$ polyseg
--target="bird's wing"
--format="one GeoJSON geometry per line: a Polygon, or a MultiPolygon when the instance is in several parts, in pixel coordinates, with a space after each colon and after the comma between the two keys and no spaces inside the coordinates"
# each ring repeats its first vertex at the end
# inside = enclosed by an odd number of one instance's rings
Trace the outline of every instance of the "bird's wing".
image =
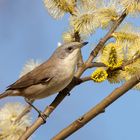
{"type": "Polygon", "coordinates": [[[34,69],[30,72],[21,77],[21,78],[14,83],[12,85],[8,86],[7,90],[13,89],[11,90],[18,89],[27,88],[27,87],[41,83],[46,83],[50,82],[53,77],[54,76],[50,75],[50,70],[52,67],[52,66],[48,64],[47,66],[45,63],[41,65],[34,69]]]}

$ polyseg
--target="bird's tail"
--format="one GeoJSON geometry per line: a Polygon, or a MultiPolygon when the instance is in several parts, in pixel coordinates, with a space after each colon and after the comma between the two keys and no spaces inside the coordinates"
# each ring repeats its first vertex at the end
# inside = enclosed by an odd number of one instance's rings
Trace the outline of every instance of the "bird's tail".
{"type": "Polygon", "coordinates": [[[4,92],[5,93],[0,94],[0,99],[4,98],[11,95],[12,91],[11,93],[11,90],[8,90],[4,92]]]}

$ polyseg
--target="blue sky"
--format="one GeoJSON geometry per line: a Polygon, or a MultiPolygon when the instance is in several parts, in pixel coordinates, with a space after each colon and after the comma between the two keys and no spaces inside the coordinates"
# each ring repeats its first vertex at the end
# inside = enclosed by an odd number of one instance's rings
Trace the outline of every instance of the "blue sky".
{"type": "MultiPolygon", "coordinates": [[[[52,54],[56,47],[58,42],[61,42],[61,37],[63,32],[67,30],[68,26],[68,18],[67,14],[62,20],[55,20],[49,16],[41,0],[0,0],[0,67],[0,92],[4,91],[6,87],[18,79],[21,70],[24,64],[30,59],[38,59],[44,61],[52,54]]],[[[117,101],[107,108],[105,113],[100,115],[93,120],[84,127],[74,134],[66,139],[71,140],[86,140],[84,139],[93,140],[125,140],[123,139],[132,140],[132,139],[136,140],[140,139],[140,124],[139,120],[140,116],[140,111],[139,104],[140,96],[139,91],[131,90],[117,101]]],[[[107,82],[100,84],[96,84],[92,82],[87,82],[72,90],[71,96],[66,97],[59,107],[53,112],[45,125],[40,127],[34,134],[32,140],[48,140],[52,137],[63,128],[87,111],[92,107],[98,103],[105,97],[115,88],[120,85],[111,85],[107,82]]],[[[87,47],[83,49],[83,54],[85,59],[86,59],[94,45],[92,44],[96,44],[100,38],[104,35],[105,31],[101,32],[100,29],[96,34],[88,39],[89,43],[87,47]]],[[[35,104],[38,108],[42,110],[48,105],[49,105],[56,95],[55,95],[48,98],[36,101],[35,104]]],[[[22,97],[9,97],[0,101],[0,106],[8,102],[20,102],[25,103],[22,97]]],[[[133,19],[129,18],[126,20],[129,20],[135,24],[140,25],[139,19],[133,19]]],[[[34,120],[37,116],[37,112],[33,111],[32,110],[33,118],[34,120]]],[[[93,70],[89,70],[85,75],[89,75],[93,70]]]]}

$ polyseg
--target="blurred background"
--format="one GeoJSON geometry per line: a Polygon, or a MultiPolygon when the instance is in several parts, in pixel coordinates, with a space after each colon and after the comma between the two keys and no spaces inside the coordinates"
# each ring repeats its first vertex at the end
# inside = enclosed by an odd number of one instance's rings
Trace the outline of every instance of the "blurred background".
{"type": "MultiPolygon", "coordinates": [[[[19,77],[19,75],[24,65],[27,61],[31,59],[38,60],[42,62],[46,60],[53,52],[56,49],[58,42],[62,42],[62,33],[68,29],[69,25],[68,18],[68,14],[60,20],[55,20],[48,14],[46,9],[43,4],[42,0],[0,0],[0,92],[3,92],[6,88],[9,85],[16,81],[19,77]]],[[[132,140],[140,140],[140,109],[139,105],[140,101],[140,96],[139,91],[131,90],[126,94],[106,109],[105,113],[101,114],[77,132],[68,138],[68,140],[86,140],[125,140],[123,139],[132,140]]],[[[119,84],[111,85],[107,82],[105,82],[98,84],[92,82],[88,82],[72,90],[70,96],[66,97],[59,107],[54,111],[48,119],[46,124],[42,126],[36,131],[32,137],[33,140],[48,140],[52,138],[58,132],[90,109],[99,102],[105,97],[114,89],[119,86],[119,84]]],[[[91,37],[86,41],[89,41],[89,45],[83,49],[84,60],[87,58],[90,52],[97,43],[102,36],[107,32],[99,30],[91,37]]],[[[39,100],[34,103],[40,110],[44,110],[47,105],[49,105],[56,95],[50,97],[45,99],[39,100]]],[[[9,97],[0,101],[0,106],[1,106],[8,102],[20,102],[24,104],[26,103],[22,97],[9,97]]],[[[139,17],[134,19],[129,16],[126,20],[132,22],[136,25],[140,25],[139,17]]],[[[33,120],[39,115],[33,110],[32,112],[33,120]]],[[[94,70],[89,70],[84,75],[88,75],[94,70]]]]}

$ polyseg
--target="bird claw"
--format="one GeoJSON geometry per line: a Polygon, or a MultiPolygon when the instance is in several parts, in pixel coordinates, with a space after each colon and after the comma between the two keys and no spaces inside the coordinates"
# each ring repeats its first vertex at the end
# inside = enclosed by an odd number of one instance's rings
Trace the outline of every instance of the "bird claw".
{"type": "Polygon", "coordinates": [[[49,117],[49,116],[44,113],[40,111],[38,117],[41,117],[43,121],[43,124],[47,123],[46,122],[46,118],[49,117]]]}
{"type": "Polygon", "coordinates": [[[72,95],[69,93],[71,92],[67,93],[68,96],[72,95]]]}

